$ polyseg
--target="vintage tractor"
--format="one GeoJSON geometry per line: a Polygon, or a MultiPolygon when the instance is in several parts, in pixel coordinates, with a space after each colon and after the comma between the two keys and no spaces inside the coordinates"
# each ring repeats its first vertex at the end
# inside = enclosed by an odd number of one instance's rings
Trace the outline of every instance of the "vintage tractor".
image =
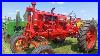
{"type": "Polygon", "coordinates": [[[15,34],[20,32],[21,33],[23,29],[26,25],[26,21],[22,21],[22,19],[20,17],[20,12],[18,11],[16,15],[16,19],[12,20],[11,19],[10,17],[6,18],[8,17],[5,17],[3,22],[2,25],[3,25],[2,30],[3,34],[2,32],[4,40],[4,41],[8,43],[10,43],[11,39],[11,37],[15,34]]]}
{"type": "Polygon", "coordinates": [[[11,43],[10,47],[11,45],[11,49],[13,53],[23,53],[24,51],[28,51],[26,50],[30,48],[30,45],[33,49],[32,53],[34,54],[38,54],[45,53],[43,54],[47,53],[50,54],[54,53],[52,48],[53,47],[49,46],[49,42],[47,41],[52,41],[56,42],[54,41],[60,42],[64,41],[66,38],[70,36],[73,37],[77,38],[78,42],[79,49],[85,51],[85,52],[89,52],[89,51],[93,50],[96,44],[97,36],[97,30],[94,24],[95,23],[94,20],[88,20],[82,21],[81,18],[73,18],[71,15],[68,20],[68,16],[67,16],[60,14],[56,14],[52,11],[56,8],[52,8],[51,12],[40,11],[40,10],[35,9],[36,2],[32,2],[32,6],[27,7],[26,10],[27,14],[26,12],[27,18],[27,24],[22,34],[15,34],[12,38],[11,43]]]}

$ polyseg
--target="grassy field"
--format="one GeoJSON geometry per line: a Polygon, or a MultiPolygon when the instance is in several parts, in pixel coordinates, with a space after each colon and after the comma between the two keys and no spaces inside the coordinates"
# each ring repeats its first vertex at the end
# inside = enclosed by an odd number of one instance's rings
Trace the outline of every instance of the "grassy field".
{"type": "MultiPolygon", "coordinates": [[[[66,39],[66,41],[64,43],[60,44],[51,43],[50,45],[53,47],[55,53],[58,54],[79,54],[77,53],[83,54],[85,52],[81,52],[78,50],[77,43],[77,39],[75,38],[70,38],[66,39]]],[[[5,43],[3,39],[2,40],[2,53],[5,54],[12,54],[12,52],[11,52],[9,43],[5,43]]],[[[97,41],[96,46],[94,50],[95,51],[89,52],[95,54],[98,52],[98,43],[97,41]]]]}

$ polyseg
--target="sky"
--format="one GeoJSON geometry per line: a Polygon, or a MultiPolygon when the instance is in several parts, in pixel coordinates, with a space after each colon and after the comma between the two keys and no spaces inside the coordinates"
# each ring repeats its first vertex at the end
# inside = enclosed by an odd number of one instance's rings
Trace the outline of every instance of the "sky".
{"type": "MultiPolygon", "coordinates": [[[[51,12],[50,11],[54,6],[55,8],[54,12],[58,14],[62,14],[67,15],[71,12],[73,11],[76,15],[78,18],[87,19],[92,19],[93,16],[97,21],[98,19],[98,2],[37,2],[36,5],[36,9],[43,11],[51,12]]],[[[17,17],[16,16],[16,12],[19,11],[20,11],[20,15],[22,19],[26,9],[26,7],[31,6],[31,2],[2,2],[2,18],[6,16],[8,17],[9,16],[13,18],[17,17]]]]}

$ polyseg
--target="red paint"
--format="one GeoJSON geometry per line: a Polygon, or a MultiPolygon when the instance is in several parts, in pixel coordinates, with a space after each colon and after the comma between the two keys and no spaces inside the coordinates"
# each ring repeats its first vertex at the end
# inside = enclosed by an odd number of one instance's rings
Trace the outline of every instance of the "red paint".
{"type": "Polygon", "coordinates": [[[86,40],[88,50],[89,49],[93,48],[94,45],[96,41],[96,31],[92,29],[93,30],[89,30],[87,33],[86,40]]]}
{"type": "MultiPolygon", "coordinates": [[[[23,33],[24,36],[26,37],[27,41],[32,41],[30,40],[36,36],[42,36],[46,38],[48,40],[56,40],[54,39],[58,37],[56,36],[61,36],[58,38],[63,39],[64,39],[69,36],[75,36],[77,34],[78,30],[79,30],[77,26],[75,26],[75,24],[76,20],[71,20],[69,24],[68,21],[67,16],[61,14],[57,14],[43,11],[37,10],[35,8],[36,3],[32,3],[32,6],[31,7],[27,7],[26,11],[30,12],[32,13],[28,14],[28,18],[27,25],[24,32],[23,33]],[[51,18],[55,18],[56,19],[51,19],[51,18]]],[[[71,19],[73,19],[72,17],[71,19]]]]}

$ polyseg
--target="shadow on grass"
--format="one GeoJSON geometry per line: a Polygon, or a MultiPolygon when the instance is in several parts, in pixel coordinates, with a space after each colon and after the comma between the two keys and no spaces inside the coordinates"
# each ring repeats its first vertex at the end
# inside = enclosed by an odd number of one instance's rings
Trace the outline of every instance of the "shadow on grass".
{"type": "Polygon", "coordinates": [[[54,48],[58,48],[64,46],[71,45],[73,42],[69,40],[66,41],[62,42],[64,43],[57,43],[51,42],[50,47],[51,45],[54,50],[54,48]]]}
{"type": "Polygon", "coordinates": [[[80,53],[92,54],[97,54],[98,50],[98,49],[95,48],[95,49],[90,52],[86,53],[88,52],[80,51],[77,44],[71,44],[71,50],[75,52],[80,53]]]}
{"type": "Polygon", "coordinates": [[[67,40],[63,43],[57,43],[51,42],[50,47],[51,45],[53,49],[58,48],[64,46],[72,45],[71,46],[71,50],[78,53],[83,54],[81,53],[92,54],[97,54],[98,50],[98,49],[95,48],[93,51],[87,53],[79,50],[77,43],[76,43],[71,40],[67,40]]]}
{"type": "Polygon", "coordinates": [[[33,53],[31,52],[34,50],[34,46],[33,48],[28,48],[30,49],[25,50],[27,54],[33,53]]]}
{"type": "Polygon", "coordinates": [[[97,54],[98,53],[98,49],[95,49],[91,52],[89,53],[93,54],[97,54]]]}

